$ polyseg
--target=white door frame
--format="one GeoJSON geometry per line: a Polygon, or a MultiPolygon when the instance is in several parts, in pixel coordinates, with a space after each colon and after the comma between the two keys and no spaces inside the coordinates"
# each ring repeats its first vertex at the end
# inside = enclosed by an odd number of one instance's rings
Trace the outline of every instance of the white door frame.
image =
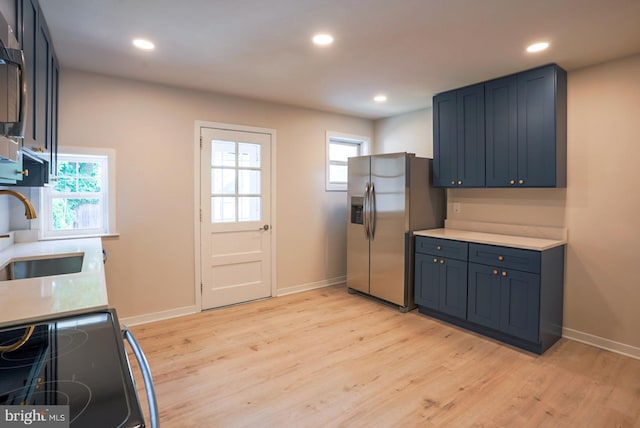
{"type": "MultiPolygon", "coordinates": [[[[202,282],[201,263],[201,221],[200,216],[201,202],[200,198],[201,192],[201,159],[200,140],[201,128],[215,128],[236,131],[251,132],[267,134],[271,134],[271,158],[270,162],[271,174],[271,186],[270,191],[271,199],[270,216],[271,220],[270,224],[272,229],[277,228],[276,209],[276,130],[274,129],[231,124],[196,120],[194,124],[194,157],[193,161],[194,179],[194,208],[193,212],[194,230],[194,265],[195,281],[194,285],[195,299],[195,305],[198,310],[202,312],[202,299],[201,286],[202,282]]],[[[276,233],[271,233],[271,296],[276,297],[276,259],[275,255],[276,245],[276,233]]]]}

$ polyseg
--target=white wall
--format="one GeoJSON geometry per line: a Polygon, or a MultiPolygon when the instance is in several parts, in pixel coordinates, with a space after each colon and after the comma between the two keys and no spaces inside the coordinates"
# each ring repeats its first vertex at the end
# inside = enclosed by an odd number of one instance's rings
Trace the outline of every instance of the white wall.
{"type": "Polygon", "coordinates": [[[117,155],[117,219],[120,238],[103,240],[109,255],[106,271],[110,303],[117,308],[121,316],[135,316],[194,305],[194,185],[194,120],[203,120],[276,129],[276,215],[275,223],[277,286],[279,291],[329,281],[346,274],[346,193],[324,191],[325,133],[326,129],[372,137],[374,124],[369,120],[223,95],[193,91],[109,77],[72,70],[62,70],[60,91],[60,145],[115,148],[117,155]]]}
{"type": "Polygon", "coordinates": [[[374,141],[372,152],[376,154],[387,153],[391,153],[400,151],[414,153],[418,156],[422,157],[433,158],[432,110],[428,108],[389,118],[375,121],[375,143],[374,141]]]}
{"type": "MultiPolygon", "coordinates": [[[[9,197],[4,196],[0,198],[0,235],[9,231],[9,200],[8,202],[9,197]]],[[[0,186],[1,189],[5,187],[0,186]]]]}
{"type": "MultiPolygon", "coordinates": [[[[569,234],[565,274],[564,326],[583,339],[594,343],[604,338],[605,346],[618,343],[632,347],[632,353],[640,352],[640,312],[637,307],[640,300],[640,257],[638,252],[640,200],[637,189],[640,179],[638,136],[640,132],[640,54],[630,57],[570,72],[568,76],[568,184],[566,189],[453,189],[448,191],[448,218],[503,223],[566,227],[569,234]],[[461,203],[461,213],[453,213],[451,206],[453,202],[461,203]]],[[[393,123],[406,123],[406,128],[378,138],[377,145],[385,150],[401,150],[397,136],[423,132],[422,125],[413,122],[413,114],[403,118],[384,119],[375,123],[375,129],[389,129],[393,123]]]]}

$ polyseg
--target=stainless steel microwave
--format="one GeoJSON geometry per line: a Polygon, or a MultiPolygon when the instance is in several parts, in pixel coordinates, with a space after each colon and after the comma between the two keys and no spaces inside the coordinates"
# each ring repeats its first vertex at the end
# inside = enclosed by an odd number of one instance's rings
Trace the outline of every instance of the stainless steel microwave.
{"type": "Polygon", "coordinates": [[[18,49],[13,49],[0,45],[0,135],[9,138],[24,138],[27,93],[25,62],[23,52],[18,49]]]}

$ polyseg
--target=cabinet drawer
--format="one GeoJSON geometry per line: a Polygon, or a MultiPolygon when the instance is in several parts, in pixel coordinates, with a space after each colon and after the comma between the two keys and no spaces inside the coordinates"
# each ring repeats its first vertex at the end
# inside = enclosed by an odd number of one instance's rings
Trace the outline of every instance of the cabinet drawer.
{"type": "Polygon", "coordinates": [[[538,251],[505,247],[471,243],[469,246],[469,261],[481,264],[493,266],[508,269],[515,269],[521,271],[536,273],[540,273],[540,267],[541,253],[538,251]]]}
{"type": "Polygon", "coordinates": [[[468,243],[459,241],[435,238],[418,236],[416,238],[416,252],[426,254],[449,258],[466,261],[468,257],[468,243]]]}

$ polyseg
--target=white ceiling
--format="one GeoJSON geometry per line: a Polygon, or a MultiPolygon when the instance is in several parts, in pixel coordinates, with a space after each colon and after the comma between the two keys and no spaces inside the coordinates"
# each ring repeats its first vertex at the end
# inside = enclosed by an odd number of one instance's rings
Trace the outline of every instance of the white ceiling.
{"type": "Polygon", "coordinates": [[[386,117],[430,106],[435,93],[552,62],[570,70],[640,52],[640,0],[225,0],[40,0],[62,69],[72,68],[196,89],[237,95],[371,118],[386,117]],[[336,42],[330,47],[319,48],[311,44],[311,36],[318,31],[332,32],[336,42]],[[156,49],[151,52],[139,52],[130,44],[133,37],[145,37],[155,41],[156,49]],[[525,53],[526,44],[545,39],[552,44],[548,51],[535,55],[525,53]],[[383,104],[374,103],[371,97],[380,92],[387,94],[389,100],[383,104]]]}

